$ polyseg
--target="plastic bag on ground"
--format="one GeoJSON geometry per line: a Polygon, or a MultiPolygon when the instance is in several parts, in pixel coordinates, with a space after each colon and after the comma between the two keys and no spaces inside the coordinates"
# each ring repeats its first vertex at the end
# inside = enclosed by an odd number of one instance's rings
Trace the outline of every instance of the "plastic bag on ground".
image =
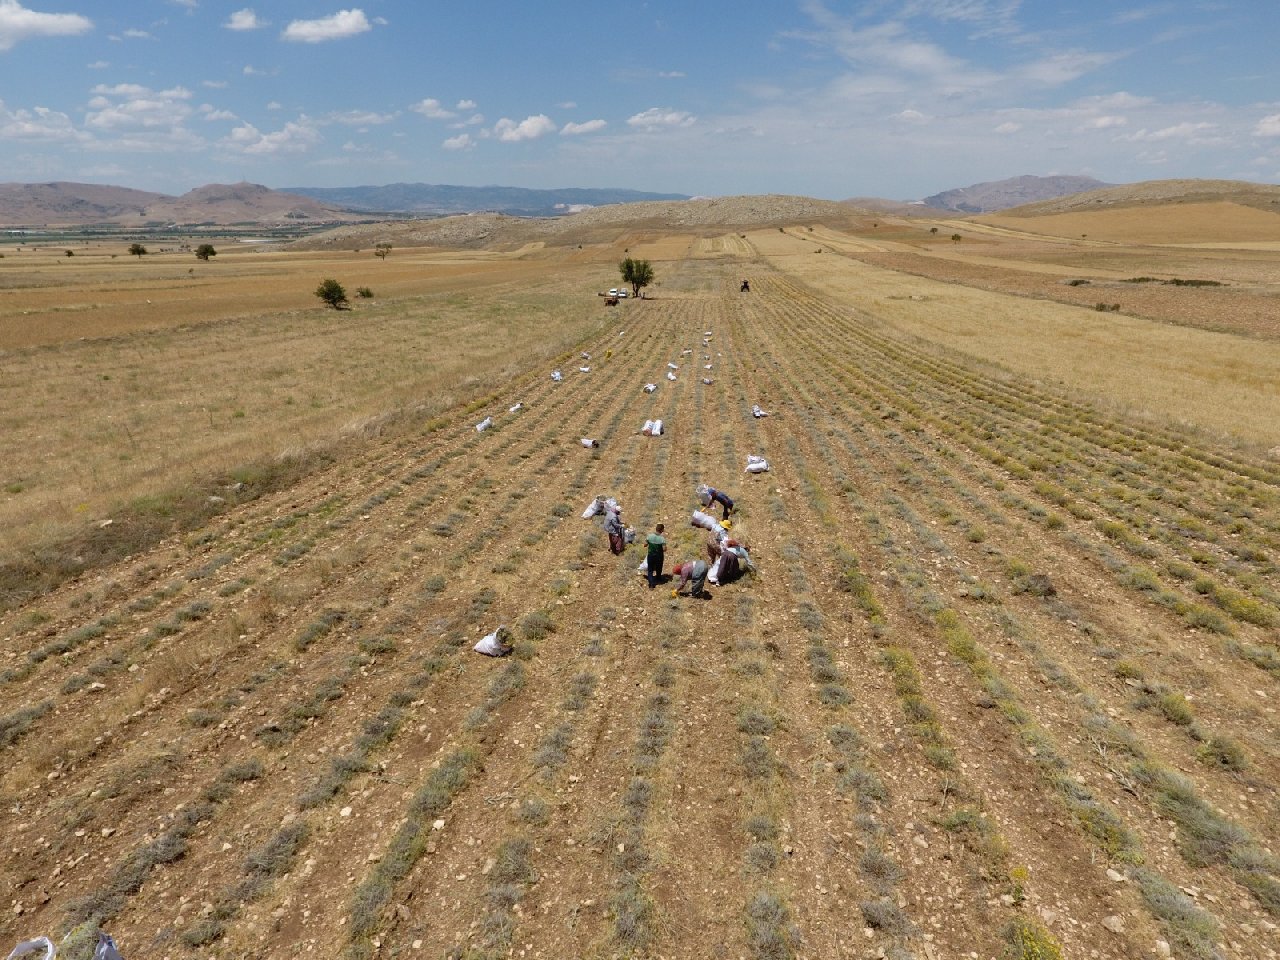
{"type": "Polygon", "coordinates": [[[586,352],[582,352],[580,355],[582,359],[590,361],[591,355],[586,352]]]}
{"type": "Polygon", "coordinates": [[[646,420],[642,429],[641,433],[646,436],[661,436],[664,431],[662,419],[657,420],[646,420]]]}
{"type": "Polygon", "coordinates": [[[483,637],[472,649],[476,652],[488,656],[504,656],[512,652],[512,647],[510,643],[510,632],[503,624],[493,632],[483,637]]]}
{"type": "Polygon", "coordinates": [[[705,506],[709,506],[711,502],[711,489],[706,483],[699,483],[695,489],[696,496],[698,497],[699,502],[705,506]]]}
{"type": "Polygon", "coordinates": [[[590,373],[590,366],[583,366],[578,368],[580,372],[585,373],[590,373]]]}
{"type": "Polygon", "coordinates": [[[682,356],[691,354],[693,352],[691,348],[682,351],[682,356]]]}
{"type": "Polygon", "coordinates": [[[747,464],[744,472],[755,474],[761,473],[769,471],[769,465],[767,460],[761,457],[754,455],[748,455],[747,464]]]}
{"type": "Polygon", "coordinates": [[[709,370],[713,369],[713,365],[712,363],[708,363],[704,365],[704,369],[709,370]]]}
{"type": "Polygon", "coordinates": [[[769,413],[765,411],[757,404],[752,406],[752,414],[754,418],[760,418],[769,416],[769,413]]]}
{"type": "Polygon", "coordinates": [[[522,402],[518,402],[510,407],[508,411],[510,413],[515,413],[520,411],[523,406],[522,402]]]}
{"type": "Polygon", "coordinates": [[[554,370],[551,375],[551,379],[555,382],[560,382],[563,380],[563,376],[560,370],[554,370]]]}
{"type": "Polygon", "coordinates": [[[602,511],[603,507],[603,502],[601,497],[595,497],[589,504],[581,515],[583,519],[590,519],[602,511]]]}
{"type": "Polygon", "coordinates": [[[677,379],[673,372],[668,371],[666,376],[668,380],[673,381],[677,379]]]}
{"type": "Polygon", "coordinates": [[[653,383],[649,383],[645,385],[644,390],[645,393],[651,393],[655,392],[657,388],[657,384],[653,383]]]}
{"type": "Polygon", "coordinates": [[[475,428],[477,432],[482,432],[493,425],[493,421],[492,417],[486,417],[485,419],[476,424],[475,428]]]}
{"type": "Polygon", "coordinates": [[[598,441],[592,438],[583,437],[580,440],[581,445],[586,448],[594,448],[599,446],[598,441]]]}
{"type": "Polygon", "coordinates": [[[679,365],[673,362],[669,362],[667,365],[671,370],[675,370],[679,369],[679,365]]]}
{"type": "Polygon", "coordinates": [[[715,383],[714,379],[705,377],[700,381],[705,385],[711,385],[715,383]]]}

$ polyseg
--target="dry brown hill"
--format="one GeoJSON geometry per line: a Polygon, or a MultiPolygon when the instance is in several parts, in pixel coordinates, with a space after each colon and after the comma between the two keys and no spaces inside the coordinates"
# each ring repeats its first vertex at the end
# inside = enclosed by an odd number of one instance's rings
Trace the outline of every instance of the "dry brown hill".
{"type": "Polygon", "coordinates": [[[622,231],[672,230],[702,235],[766,226],[812,223],[849,226],[868,214],[841,203],[797,196],[765,195],[607,205],[560,218],[521,218],[488,213],[429,220],[403,221],[345,227],[293,244],[295,250],[370,245],[381,241],[403,246],[508,247],[540,241],[552,246],[611,241],[622,231]]]}
{"type": "Polygon", "coordinates": [[[307,197],[272,190],[257,184],[241,182],[229,185],[211,184],[196,188],[177,198],[166,198],[150,205],[146,212],[147,219],[187,223],[210,222],[219,224],[276,222],[285,223],[316,220],[327,221],[355,219],[350,212],[326,205],[307,197]]]}
{"type": "Polygon", "coordinates": [[[1225,202],[1275,212],[1280,211],[1280,185],[1226,180],[1172,179],[1141,182],[1091,191],[1025,205],[1001,211],[1001,216],[1032,217],[1112,207],[1125,207],[1159,205],[1174,203],[1198,203],[1225,202]]]}
{"type": "Polygon", "coordinates": [[[13,227],[39,225],[63,225],[114,221],[124,217],[138,217],[149,205],[166,198],[161,194],[114,186],[63,182],[0,184],[0,225],[13,227]]]}
{"type": "Polygon", "coordinates": [[[1002,229],[1066,238],[1142,245],[1265,245],[1280,242],[1280,186],[1233,181],[1187,180],[1152,181],[1095,191],[1019,207],[976,218],[976,222],[1002,229]]]}
{"type": "Polygon", "coordinates": [[[37,184],[12,183],[0,185],[0,225],[11,227],[40,226],[75,226],[97,224],[140,226],[151,224],[288,224],[347,221],[368,217],[325,205],[313,199],[244,182],[228,185],[214,184],[198,187],[179,197],[120,187],[64,182],[37,184]]]}

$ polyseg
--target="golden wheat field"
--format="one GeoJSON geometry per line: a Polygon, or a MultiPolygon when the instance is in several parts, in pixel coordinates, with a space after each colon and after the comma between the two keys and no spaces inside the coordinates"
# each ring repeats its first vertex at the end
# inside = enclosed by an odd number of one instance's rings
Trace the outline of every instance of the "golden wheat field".
{"type": "Polygon", "coordinates": [[[1280,949],[1280,575],[1280,350],[1277,257],[1258,237],[1161,237],[1028,221],[868,218],[654,225],[454,249],[397,245],[383,263],[364,250],[225,249],[208,265],[177,253],[11,251],[0,262],[0,355],[5,451],[0,476],[0,749],[4,760],[1,944],[47,932],[77,959],[100,927],[132,958],[915,958],[1273,958],[1280,949]],[[736,500],[730,535],[748,546],[754,570],[698,599],[644,583],[639,542],[614,556],[589,502],[614,495],[640,538],[664,522],[667,567],[705,555],[707,532],[690,524],[701,482],[736,500]],[[658,278],[643,300],[604,305],[622,255],[650,258],[658,278]],[[322,276],[374,293],[334,312],[311,295],[322,276]],[[512,654],[488,659],[471,648],[500,624],[512,631],[512,654]]]}

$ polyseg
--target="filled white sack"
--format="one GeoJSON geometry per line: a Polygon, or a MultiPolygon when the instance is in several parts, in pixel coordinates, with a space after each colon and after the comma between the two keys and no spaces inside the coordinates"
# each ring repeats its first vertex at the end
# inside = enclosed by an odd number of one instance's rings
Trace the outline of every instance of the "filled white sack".
{"type": "Polygon", "coordinates": [[[475,652],[488,656],[504,656],[513,651],[509,641],[510,631],[504,626],[499,626],[495,631],[483,637],[473,648],[475,652]]]}

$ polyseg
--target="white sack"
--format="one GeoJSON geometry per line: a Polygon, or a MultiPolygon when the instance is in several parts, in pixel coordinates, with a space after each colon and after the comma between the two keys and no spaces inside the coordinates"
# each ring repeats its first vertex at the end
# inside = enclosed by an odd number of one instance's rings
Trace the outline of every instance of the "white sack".
{"type": "Polygon", "coordinates": [[[590,361],[591,355],[586,352],[582,352],[580,355],[582,359],[590,361]]]}
{"type": "Polygon", "coordinates": [[[667,376],[668,381],[675,381],[677,378],[673,372],[668,371],[667,376]]]}
{"type": "Polygon", "coordinates": [[[704,369],[709,370],[713,369],[713,364],[709,363],[708,363],[704,365],[704,369]]]}
{"type": "Polygon", "coordinates": [[[651,393],[655,392],[657,388],[657,384],[650,383],[645,385],[644,390],[645,393],[651,393]]]}
{"type": "Polygon", "coordinates": [[[600,497],[595,497],[590,503],[581,515],[583,519],[590,519],[602,511],[603,505],[600,497]]]}
{"type": "Polygon", "coordinates": [[[767,461],[763,458],[753,455],[749,455],[747,464],[744,472],[755,474],[766,472],[770,469],[767,461]]]}
{"type": "Polygon", "coordinates": [[[710,385],[714,384],[715,380],[711,378],[704,377],[701,382],[705,385],[710,385]]]}
{"type": "Polygon", "coordinates": [[[551,379],[555,382],[561,382],[563,379],[562,371],[556,370],[551,373],[551,379]]]}
{"type": "Polygon", "coordinates": [[[691,525],[711,531],[718,535],[724,532],[719,523],[714,517],[702,511],[695,510],[692,514],[691,519],[691,525]]]}
{"type": "Polygon", "coordinates": [[[769,416],[768,412],[764,411],[759,405],[752,405],[752,414],[754,418],[760,418],[769,416]]]}
{"type": "Polygon", "coordinates": [[[598,442],[594,439],[584,437],[580,439],[581,445],[586,448],[594,448],[599,446],[598,442]]]}
{"type": "Polygon", "coordinates": [[[675,370],[679,369],[679,365],[673,362],[669,362],[667,365],[671,370],[675,370]]]}
{"type": "Polygon", "coordinates": [[[590,367],[586,366],[582,366],[584,367],[579,367],[579,371],[583,373],[590,373],[590,367]]]}
{"type": "Polygon", "coordinates": [[[512,648],[509,642],[510,632],[505,626],[499,626],[495,631],[483,637],[473,648],[475,652],[488,656],[504,656],[512,652],[512,648]]]}
{"type": "Polygon", "coordinates": [[[34,956],[37,951],[44,950],[44,956],[39,960],[52,960],[56,955],[56,947],[46,935],[35,939],[19,943],[8,956],[7,960],[15,960],[22,957],[34,956]]]}
{"type": "Polygon", "coordinates": [[[522,402],[518,402],[509,408],[509,413],[515,413],[521,410],[523,406],[522,402]]]}
{"type": "Polygon", "coordinates": [[[493,425],[493,421],[492,417],[487,417],[483,420],[475,425],[476,432],[482,432],[493,425]]]}

